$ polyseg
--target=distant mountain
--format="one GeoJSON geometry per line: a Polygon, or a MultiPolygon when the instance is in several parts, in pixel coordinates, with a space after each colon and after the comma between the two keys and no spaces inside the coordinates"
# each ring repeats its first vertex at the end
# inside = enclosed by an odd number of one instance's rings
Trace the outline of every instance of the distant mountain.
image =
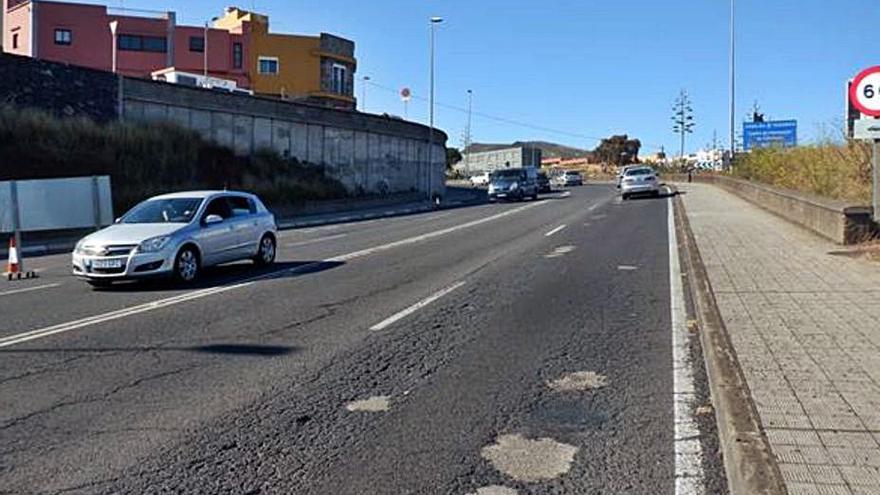
{"type": "Polygon", "coordinates": [[[586,156],[592,153],[588,150],[580,149],[555,143],[540,141],[518,141],[509,144],[493,143],[473,143],[467,149],[472,153],[491,151],[505,148],[522,146],[531,147],[537,147],[542,150],[542,156],[545,158],[555,158],[557,157],[565,159],[586,156]]]}

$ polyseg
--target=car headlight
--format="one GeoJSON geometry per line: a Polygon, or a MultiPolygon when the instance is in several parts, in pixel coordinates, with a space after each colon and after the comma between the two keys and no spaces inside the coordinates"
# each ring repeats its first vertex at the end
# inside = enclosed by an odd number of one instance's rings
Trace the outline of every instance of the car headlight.
{"type": "Polygon", "coordinates": [[[512,190],[517,189],[519,186],[518,182],[514,182],[510,184],[509,189],[512,190]]]}
{"type": "Polygon", "coordinates": [[[85,239],[80,239],[76,244],[74,248],[74,252],[79,253],[81,254],[83,250],[84,240],[85,239]]]}
{"type": "Polygon", "coordinates": [[[138,252],[145,253],[158,252],[165,248],[172,238],[169,236],[160,236],[158,237],[150,238],[140,243],[137,248],[138,252]]]}

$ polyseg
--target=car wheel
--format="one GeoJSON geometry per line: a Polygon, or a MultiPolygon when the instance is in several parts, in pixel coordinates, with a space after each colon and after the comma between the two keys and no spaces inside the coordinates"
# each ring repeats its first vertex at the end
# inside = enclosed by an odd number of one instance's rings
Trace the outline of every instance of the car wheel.
{"type": "Polygon", "coordinates": [[[200,270],[200,264],[199,255],[193,247],[188,246],[181,249],[178,253],[175,259],[174,270],[174,276],[179,282],[188,283],[194,282],[198,277],[200,270]]]}
{"type": "Polygon", "coordinates": [[[538,194],[537,190],[536,192],[532,194],[531,199],[534,201],[538,200],[539,195],[538,194]]]}
{"type": "Polygon", "coordinates": [[[622,201],[623,199],[625,201],[629,199],[629,195],[627,194],[622,194],[622,201]]]}
{"type": "Polygon", "coordinates": [[[109,287],[114,283],[110,280],[98,280],[90,279],[85,281],[91,286],[95,288],[107,288],[109,287]]]}
{"type": "Polygon", "coordinates": [[[256,257],[253,259],[258,266],[267,266],[272,264],[275,259],[277,250],[276,247],[276,242],[273,236],[267,234],[262,237],[256,257]]]}

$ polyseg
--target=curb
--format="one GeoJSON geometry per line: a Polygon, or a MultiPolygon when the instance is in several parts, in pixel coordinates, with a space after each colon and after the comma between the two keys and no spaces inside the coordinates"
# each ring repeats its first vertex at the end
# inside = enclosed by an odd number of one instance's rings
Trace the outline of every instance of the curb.
{"type": "Polygon", "coordinates": [[[714,297],[714,293],[690,226],[682,199],[677,194],[674,200],[676,227],[679,234],[679,253],[684,261],[691,288],[690,295],[699,325],[699,331],[712,400],[714,404],[720,444],[730,493],[734,495],[759,494],[775,495],[788,493],[783,478],[766,436],[723,320],[714,297]]]}

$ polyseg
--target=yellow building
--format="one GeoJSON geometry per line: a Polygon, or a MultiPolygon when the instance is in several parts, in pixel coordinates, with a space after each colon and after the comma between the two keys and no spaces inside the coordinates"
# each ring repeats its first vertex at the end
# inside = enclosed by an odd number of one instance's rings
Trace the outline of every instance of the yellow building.
{"type": "Polygon", "coordinates": [[[354,42],[325,33],[315,36],[281,34],[269,33],[269,16],[245,11],[235,7],[228,7],[221,18],[216,19],[212,27],[246,35],[244,58],[248,59],[251,88],[255,93],[321,104],[338,108],[355,109],[354,86],[354,76],[356,69],[356,60],[354,56],[354,42]]]}

